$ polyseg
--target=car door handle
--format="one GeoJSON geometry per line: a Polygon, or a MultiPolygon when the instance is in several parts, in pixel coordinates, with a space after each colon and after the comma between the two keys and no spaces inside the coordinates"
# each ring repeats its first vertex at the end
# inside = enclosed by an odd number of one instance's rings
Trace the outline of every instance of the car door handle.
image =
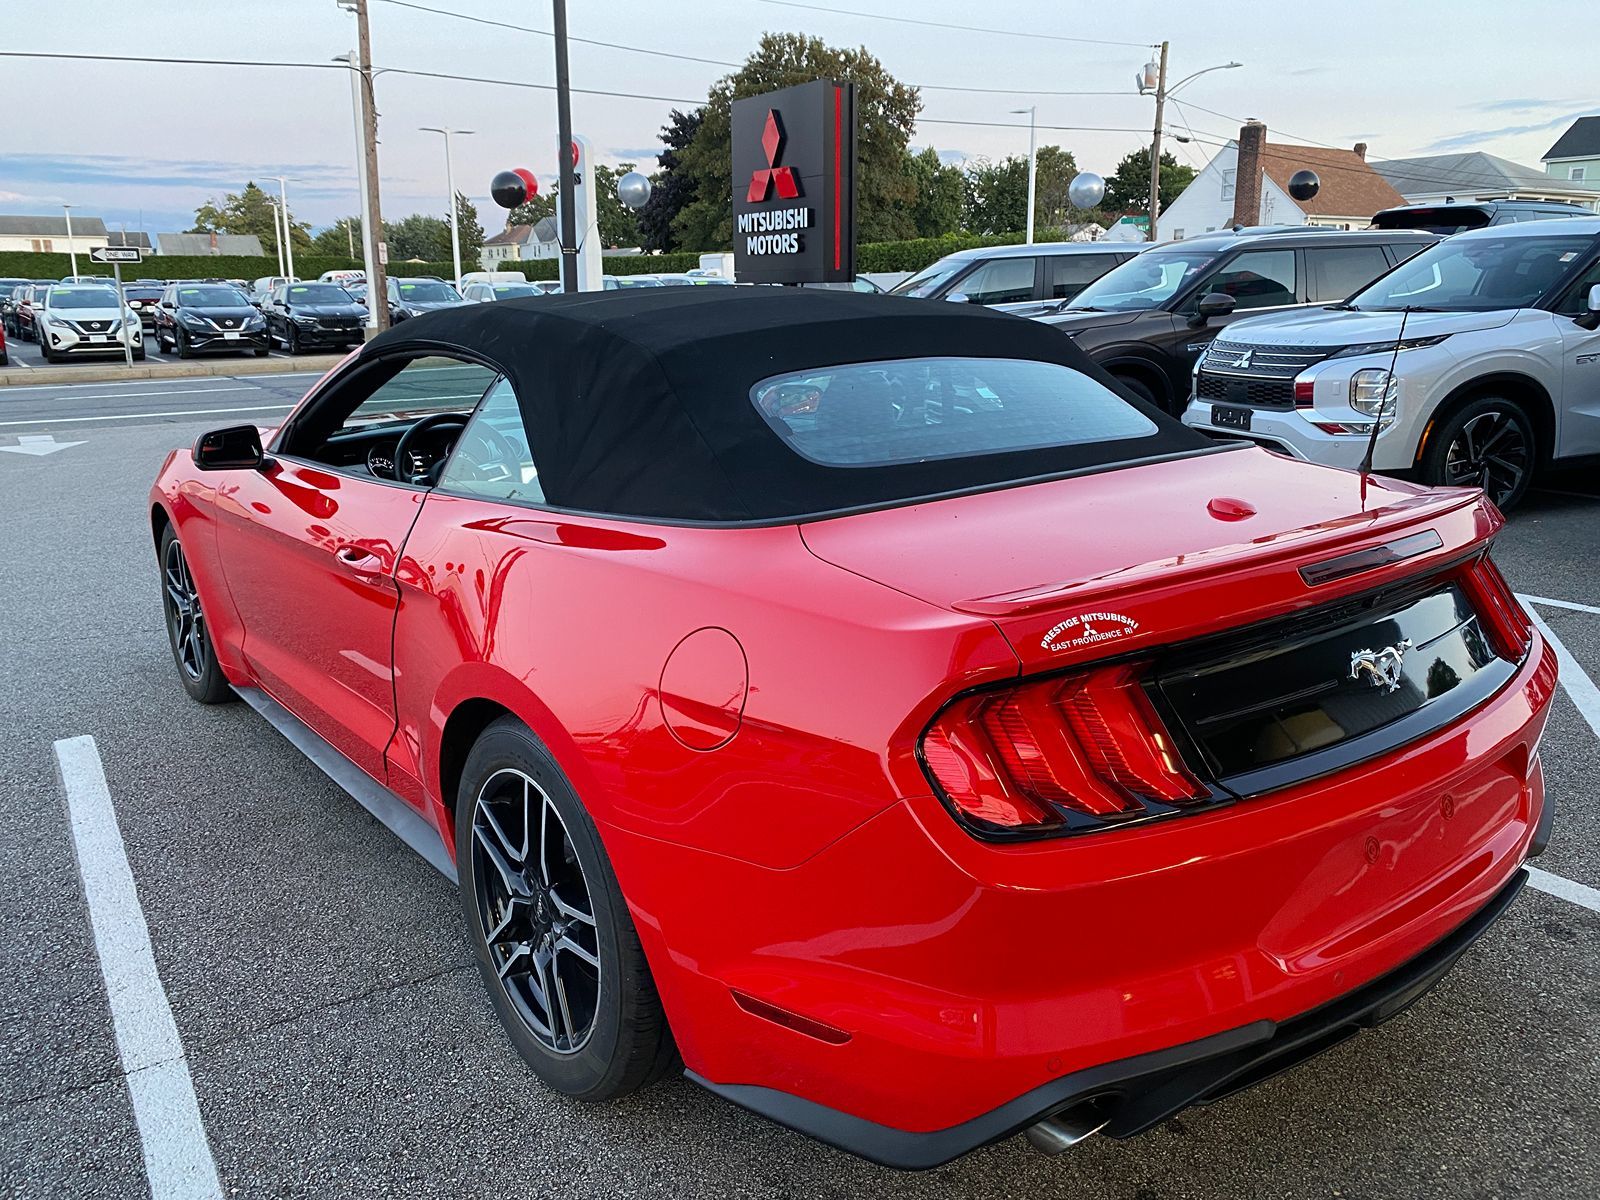
{"type": "Polygon", "coordinates": [[[355,574],[363,576],[374,577],[384,574],[382,560],[376,553],[357,546],[345,546],[335,552],[335,558],[345,567],[355,574]]]}

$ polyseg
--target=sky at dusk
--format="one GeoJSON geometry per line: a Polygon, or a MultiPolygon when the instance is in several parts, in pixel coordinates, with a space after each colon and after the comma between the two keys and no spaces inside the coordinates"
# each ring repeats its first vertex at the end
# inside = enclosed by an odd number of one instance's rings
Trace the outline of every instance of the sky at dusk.
{"type": "MultiPolygon", "coordinates": [[[[691,61],[575,42],[571,50],[573,88],[656,97],[573,96],[574,128],[589,135],[604,160],[652,169],[667,112],[703,101],[708,85],[748,56],[764,31],[802,32],[838,46],[866,46],[900,80],[922,86],[923,112],[913,145],[933,145],[950,160],[1027,153],[1027,118],[1009,111],[1036,104],[1041,141],[1071,148],[1082,168],[1109,174],[1123,155],[1149,142],[1154,103],[1134,91],[1134,76],[1155,41],[1171,41],[1171,80],[1235,59],[1243,68],[1210,73],[1179,91],[1166,125],[1197,137],[1173,152],[1197,167],[1248,116],[1266,121],[1272,140],[1369,145],[1373,159],[1480,149],[1533,166],[1574,116],[1600,112],[1583,6],[1563,3],[1457,0],[1449,6],[1353,2],[1313,12],[1297,5],[1017,0],[819,0],[817,7],[750,0],[568,0],[571,35],[712,61],[691,61]],[[881,17],[981,26],[993,32],[936,28],[881,17]]],[[[51,213],[65,200],[112,225],[163,233],[187,228],[203,201],[282,174],[296,217],[320,227],[358,209],[349,72],[328,60],[354,47],[354,20],[329,0],[161,0],[158,9],[100,0],[56,0],[0,10],[0,50],[268,61],[312,66],[251,67],[1,58],[8,92],[39,120],[9,121],[0,145],[0,213],[51,213]]],[[[372,37],[378,80],[384,215],[446,211],[442,139],[418,127],[444,124],[477,132],[456,141],[456,185],[475,199],[486,229],[500,226],[487,183],[500,168],[527,165],[544,179],[554,174],[555,104],[552,91],[510,84],[551,84],[554,74],[551,37],[443,16],[390,0],[372,0],[372,37]],[[428,78],[404,70],[507,82],[428,78]]],[[[415,0],[416,4],[548,32],[552,14],[546,0],[415,0]]]]}

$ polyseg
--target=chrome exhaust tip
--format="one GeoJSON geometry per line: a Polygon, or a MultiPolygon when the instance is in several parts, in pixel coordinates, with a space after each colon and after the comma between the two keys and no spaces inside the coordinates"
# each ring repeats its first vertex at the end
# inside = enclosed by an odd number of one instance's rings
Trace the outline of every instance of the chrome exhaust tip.
{"type": "Polygon", "coordinates": [[[1100,1098],[1094,1098],[1080,1103],[1040,1121],[1025,1130],[1025,1134],[1033,1149],[1040,1153],[1051,1156],[1058,1155],[1102,1130],[1110,1121],[1113,1111],[1112,1105],[1100,1098]]]}

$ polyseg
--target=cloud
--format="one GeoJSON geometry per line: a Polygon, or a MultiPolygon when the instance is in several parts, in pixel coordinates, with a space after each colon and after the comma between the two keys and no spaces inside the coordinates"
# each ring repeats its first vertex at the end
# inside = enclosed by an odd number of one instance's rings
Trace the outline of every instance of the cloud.
{"type": "Polygon", "coordinates": [[[653,160],[662,153],[665,148],[664,144],[658,143],[652,146],[641,148],[611,148],[607,152],[619,161],[630,161],[637,162],[645,160],[653,160]]]}
{"type": "Polygon", "coordinates": [[[1437,140],[1423,148],[1427,151],[1440,151],[1476,148],[1485,142],[1522,135],[1552,131],[1566,126],[1579,115],[1600,115],[1600,110],[1591,110],[1586,113],[1569,113],[1541,122],[1509,125],[1488,129],[1469,130],[1437,140]]]}
{"type": "MultiPolygon", "coordinates": [[[[9,182],[44,184],[54,191],[65,185],[184,187],[238,190],[250,179],[262,179],[260,164],[222,160],[162,160],[143,157],[106,155],[64,156],[52,154],[0,154],[0,172],[9,182]]],[[[353,169],[346,164],[304,163],[282,164],[284,175],[310,188],[340,184],[347,190],[353,187],[353,169]]]]}
{"type": "Polygon", "coordinates": [[[1302,77],[1330,73],[1336,69],[1330,66],[1309,66],[1288,71],[1286,74],[1290,76],[1302,77]]]}
{"type": "Polygon", "coordinates": [[[1525,112],[1562,110],[1582,104],[1581,100],[1556,100],[1532,98],[1509,98],[1500,100],[1480,102],[1469,107],[1477,111],[1490,112],[1525,112]]]}

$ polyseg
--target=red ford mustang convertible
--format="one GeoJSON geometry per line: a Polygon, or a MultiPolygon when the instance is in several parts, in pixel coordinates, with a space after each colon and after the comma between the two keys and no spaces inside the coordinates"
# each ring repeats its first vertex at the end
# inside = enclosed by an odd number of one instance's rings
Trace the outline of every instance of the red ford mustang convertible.
{"type": "Polygon", "coordinates": [[[979,309],[821,291],[704,288],[547,297],[432,313],[374,340],[319,382],[265,445],[253,425],[210,432],[162,466],[150,510],[180,682],[202,703],[241,697],[436,867],[459,881],[465,924],[507,1034],[544,1082],[583,1100],[616,1097],[678,1066],[714,1093],[847,1150],[896,1167],[929,1167],[1019,1131],[1051,1150],[1098,1130],[1119,1138],[1274,1073],[1404,1009],[1510,905],[1551,825],[1538,752],[1557,669],[1488,556],[1502,518],[1480,493],[1373,480],[1198,436],[1124,392],[1054,329],[979,309]]]}

